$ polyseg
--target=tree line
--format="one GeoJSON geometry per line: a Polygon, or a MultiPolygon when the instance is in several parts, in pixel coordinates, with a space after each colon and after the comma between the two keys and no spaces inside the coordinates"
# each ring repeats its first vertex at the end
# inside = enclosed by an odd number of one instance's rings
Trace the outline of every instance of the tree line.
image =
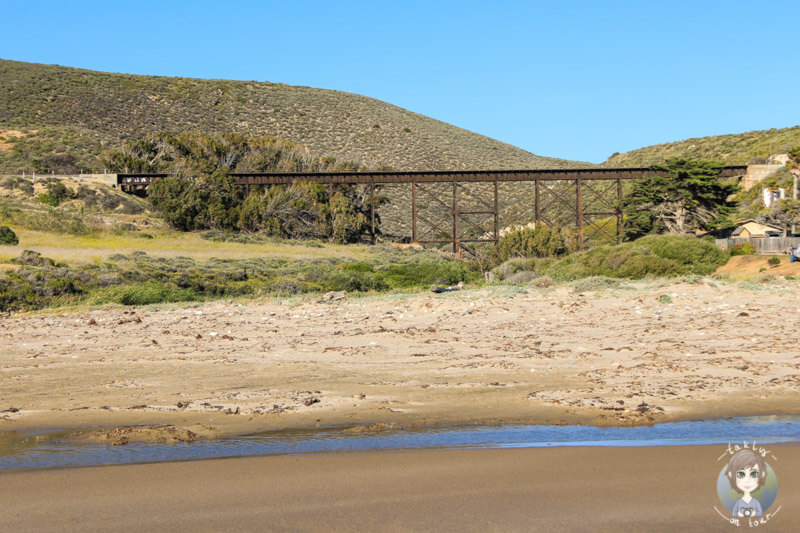
{"type": "MultiPolygon", "coordinates": [[[[207,134],[188,132],[179,134],[159,133],[125,144],[122,149],[105,154],[104,161],[112,171],[130,173],[169,173],[169,177],[157,180],[148,187],[148,199],[171,226],[182,231],[211,230],[238,232],[258,232],[277,237],[326,239],[338,243],[358,242],[370,229],[370,196],[362,185],[337,185],[330,189],[325,185],[300,182],[249,190],[229,177],[232,172],[318,172],[384,170],[379,164],[368,169],[360,164],[312,154],[308,149],[283,139],[272,137],[247,137],[234,133],[207,134]]],[[[380,194],[372,197],[375,207],[388,200],[380,194]]]]}

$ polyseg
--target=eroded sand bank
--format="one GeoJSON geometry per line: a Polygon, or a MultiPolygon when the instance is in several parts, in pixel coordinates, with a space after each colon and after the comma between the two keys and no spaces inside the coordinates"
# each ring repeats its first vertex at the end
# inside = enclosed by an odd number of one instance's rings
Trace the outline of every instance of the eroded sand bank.
{"type": "Polygon", "coordinates": [[[649,282],[608,289],[543,288],[491,288],[443,294],[396,295],[325,302],[310,299],[109,309],[0,318],[0,431],[40,428],[95,426],[110,428],[141,424],[168,425],[164,428],[102,430],[95,438],[120,443],[136,440],[184,440],[291,427],[349,424],[411,425],[468,422],[638,424],[690,418],[759,414],[796,414],[800,412],[800,349],[796,327],[800,306],[796,284],[785,282],[767,285],[709,282],[670,284],[649,282]]]}

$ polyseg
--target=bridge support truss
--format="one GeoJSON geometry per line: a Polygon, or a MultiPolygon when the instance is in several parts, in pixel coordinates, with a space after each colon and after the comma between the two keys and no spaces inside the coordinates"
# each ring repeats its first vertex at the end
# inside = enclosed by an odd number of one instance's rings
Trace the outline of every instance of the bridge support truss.
{"type": "MultiPolygon", "coordinates": [[[[376,235],[376,187],[383,185],[404,185],[410,187],[411,234],[407,236],[412,242],[428,244],[451,244],[455,253],[468,248],[473,243],[497,243],[504,225],[532,223],[574,228],[576,245],[581,249],[593,242],[620,242],[623,234],[622,203],[625,182],[648,176],[667,176],[666,172],[649,168],[581,169],[475,171],[351,172],[314,173],[231,173],[238,184],[248,187],[291,184],[294,180],[327,184],[330,192],[336,184],[360,184],[369,186],[370,224],[373,243],[376,235]]],[[[117,174],[118,187],[127,192],[145,191],[150,183],[169,174],[117,174]]],[[[720,177],[740,176],[746,174],[746,166],[728,166],[721,169],[720,177]]]]}

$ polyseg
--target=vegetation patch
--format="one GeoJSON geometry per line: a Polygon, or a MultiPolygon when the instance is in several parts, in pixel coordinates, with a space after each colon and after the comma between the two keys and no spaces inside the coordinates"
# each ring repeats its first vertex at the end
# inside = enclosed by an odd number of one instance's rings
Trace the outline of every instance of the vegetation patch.
{"type": "Polygon", "coordinates": [[[382,195],[367,194],[364,187],[343,184],[330,187],[320,184],[298,181],[288,185],[250,188],[237,184],[230,174],[234,172],[306,172],[355,171],[362,168],[356,163],[338,161],[334,158],[313,156],[307,150],[288,141],[270,137],[249,138],[229,133],[210,135],[189,132],[176,135],[161,132],[127,144],[122,149],[106,154],[106,165],[113,170],[123,172],[168,173],[168,177],[158,179],[148,187],[148,200],[172,227],[181,231],[206,230],[256,233],[272,237],[325,239],[339,243],[358,242],[371,230],[368,215],[386,199],[382,195]]]}
{"type": "Polygon", "coordinates": [[[7,226],[0,226],[0,245],[16,245],[20,242],[18,238],[14,231],[7,226]]]}
{"type": "Polygon", "coordinates": [[[448,285],[479,281],[480,274],[473,264],[450,259],[431,252],[400,252],[377,247],[368,261],[357,261],[347,258],[323,258],[307,261],[291,261],[277,258],[215,259],[200,261],[187,257],[154,257],[142,252],[114,255],[102,262],[76,266],[59,263],[28,250],[13,261],[20,266],[14,271],[0,275],[0,312],[86,303],[91,304],[114,303],[124,305],[144,305],[165,302],[192,301],[220,298],[271,295],[279,296],[344,290],[353,293],[368,293],[426,288],[433,284],[448,285]]]}
{"type": "Polygon", "coordinates": [[[499,264],[511,258],[532,258],[555,257],[566,255],[569,251],[561,228],[551,228],[543,224],[539,224],[535,227],[527,227],[508,232],[498,242],[493,251],[493,256],[499,264]]]}
{"type": "Polygon", "coordinates": [[[752,255],[756,254],[756,250],[754,246],[748,242],[737,244],[731,247],[730,252],[731,256],[746,255],[752,255]]]}
{"type": "MultiPolygon", "coordinates": [[[[709,274],[728,261],[729,254],[715,246],[712,240],[699,239],[691,236],[649,236],[633,242],[612,246],[600,246],[560,258],[511,259],[493,270],[500,280],[507,280],[521,272],[530,271],[557,281],[625,279],[635,279],[709,274]]],[[[591,285],[597,281],[585,281],[591,285]]]]}

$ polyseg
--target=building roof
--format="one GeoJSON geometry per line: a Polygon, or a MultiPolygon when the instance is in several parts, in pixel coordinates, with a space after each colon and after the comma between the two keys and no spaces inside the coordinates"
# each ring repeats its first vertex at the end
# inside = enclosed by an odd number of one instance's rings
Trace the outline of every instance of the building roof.
{"type": "Polygon", "coordinates": [[[737,222],[737,227],[731,235],[734,236],[740,235],[747,225],[751,225],[751,229],[760,230],[764,232],[772,230],[777,231],[783,232],[784,230],[782,227],[772,224],[761,223],[753,219],[747,219],[749,220],[741,221],[737,222]]]}

